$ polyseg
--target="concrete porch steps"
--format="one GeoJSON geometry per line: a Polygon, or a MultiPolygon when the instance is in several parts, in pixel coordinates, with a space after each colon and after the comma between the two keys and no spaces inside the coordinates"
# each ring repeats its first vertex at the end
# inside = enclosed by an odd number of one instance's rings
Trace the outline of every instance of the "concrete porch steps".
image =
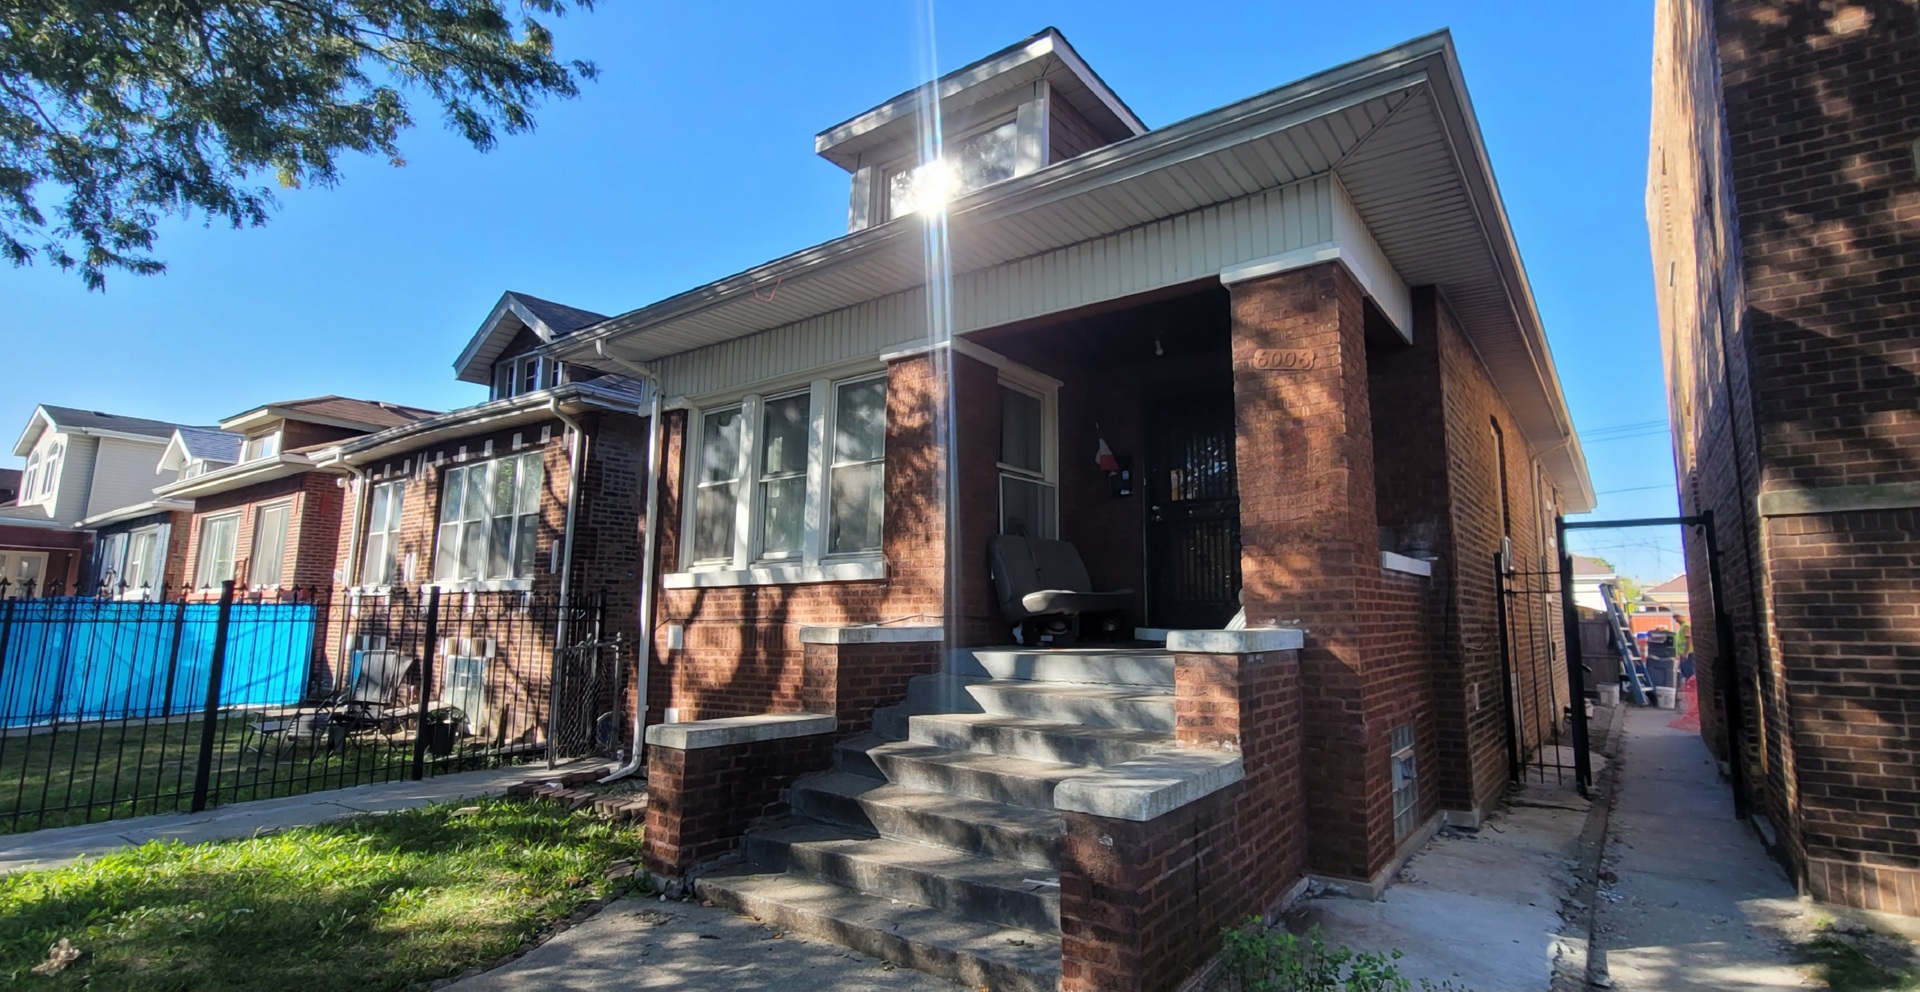
{"type": "Polygon", "coordinates": [[[880,895],[946,911],[959,916],[1009,928],[1057,933],[1059,926],[1059,895],[1057,871],[869,835],[843,826],[796,818],[758,830],[748,837],[745,852],[749,861],[770,871],[787,871],[825,881],[856,892],[880,895]]]}
{"type": "Polygon", "coordinates": [[[1058,870],[1058,845],[1064,828],[1060,814],[1052,809],[1043,810],[896,786],[875,777],[836,771],[796,781],[790,803],[795,814],[860,830],[888,838],[1018,863],[1050,874],[1058,870]]]}
{"type": "Polygon", "coordinates": [[[1139,730],[1171,735],[1174,725],[1174,695],[1170,687],[1112,685],[1032,681],[1017,679],[982,679],[945,673],[917,677],[910,682],[908,698],[903,705],[906,715],[958,713],[990,713],[1086,727],[1139,730]]]}
{"type": "Polygon", "coordinates": [[[891,783],[916,790],[955,795],[1042,810],[1052,809],[1053,788],[1066,779],[1097,770],[1091,767],[950,749],[909,742],[884,742],[868,736],[840,744],[836,757],[843,771],[861,772],[870,767],[891,783]]]}
{"type": "Polygon", "coordinates": [[[960,677],[1101,685],[1156,687],[1170,691],[1174,684],[1174,660],[1169,652],[1148,649],[1080,648],[1039,650],[1016,648],[956,649],[948,658],[946,672],[960,677]]]}
{"type": "Polygon", "coordinates": [[[1043,761],[1103,767],[1142,757],[1177,746],[1173,736],[1158,731],[1096,727],[1057,723],[1026,717],[984,714],[926,714],[909,716],[907,741],[961,751],[1005,755],[1043,761]]]}
{"type": "Polygon", "coordinates": [[[955,915],[944,910],[853,891],[823,880],[790,873],[773,873],[752,865],[738,865],[700,878],[695,885],[700,896],[792,931],[826,939],[893,963],[979,987],[1012,992],[1053,992],[1058,988],[1061,964],[1059,935],[1012,928],[955,915]]]}

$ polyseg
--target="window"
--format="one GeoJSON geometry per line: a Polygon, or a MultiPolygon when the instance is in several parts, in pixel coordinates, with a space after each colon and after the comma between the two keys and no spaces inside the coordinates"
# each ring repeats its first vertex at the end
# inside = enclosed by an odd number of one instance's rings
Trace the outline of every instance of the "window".
{"type": "Polygon", "coordinates": [[[30,595],[45,593],[40,587],[46,568],[48,554],[17,551],[0,551],[0,598],[22,598],[30,595]]]}
{"type": "Polygon", "coordinates": [[[736,408],[703,414],[698,452],[700,466],[694,512],[695,516],[693,551],[695,562],[733,559],[742,433],[744,424],[743,409],[736,408]]]}
{"type": "Polygon", "coordinates": [[[809,453],[810,394],[802,394],[767,401],[764,405],[760,440],[761,534],[761,558],[783,558],[804,554],[805,510],[809,453]]]}
{"type": "Polygon", "coordinates": [[[829,554],[849,554],[880,551],[882,538],[883,478],[886,412],[884,379],[868,379],[840,384],[835,388],[834,439],[830,486],[831,529],[827,549],[829,554]]]}
{"type": "Polygon", "coordinates": [[[291,503],[278,503],[257,508],[248,581],[253,587],[279,586],[283,576],[284,557],[291,503]]]}
{"type": "Polygon", "coordinates": [[[195,581],[196,587],[205,588],[216,586],[234,577],[234,560],[239,514],[229,514],[216,517],[203,518],[202,522],[195,581]]]}
{"type": "Polygon", "coordinates": [[[689,476],[695,480],[695,491],[685,525],[690,536],[686,565],[696,568],[743,568],[754,562],[784,562],[797,566],[818,564],[823,558],[877,555],[881,548],[887,384],[883,375],[838,381],[819,380],[805,391],[766,398],[749,397],[739,405],[703,412],[695,421],[698,441],[691,446],[689,476]]]}
{"type": "Polygon", "coordinates": [[[558,386],[562,379],[563,363],[543,359],[536,352],[500,360],[495,366],[493,399],[503,399],[558,386]]]}
{"type": "Polygon", "coordinates": [[[125,562],[128,538],[126,532],[102,536],[98,546],[97,559],[97,583],[105,588],[104,592],[109,595],[117,594],[124,580],[125,562]]]}
{"type": "Polygon", "coordinates": [[[161,583],[160,527],[138,529],[128,536],[126,559],[122,581],[130,593],[153,589],[161,583]]]}
{"type": "Polygon", "coordinates": [[[944,199],[958,196],[1013,177],[1016,167],[1017,123],[1008,122],[962,137],[946,146],[941,160],[914,167],[901,167],[888,174],[887,186],[889,218],[900,217],[919,209],[922,194],[944,199]]]}
{"type": "Polygon", "coordinates": [[[1054,460],[1052,448],[1054,414],[1051,398],[1003,382],[998,387],[1000,496],[1001,508],[1000,533],[1050,539],[1057,535],[1057,488],[1053,482],[1054,460]]]}
{"type": "Polygon", "coordinates": [[[533,570],[543,474],[540,452],[536,451],[455,468],[447,473],[443,484],[435,558],[435,577],[439,582],[531,578],[533,570]]]}
{"type": "Polygon", "coordinates": [[[1414,729],[1412,724],[1403,724],[1392,731],[1390,756],[1395,834],[1396,838],[1403,837],[1419,824],[1419,802],[1415,758],[1414,729]]]}
{"type": "Polygon", "coordinates": [[[395,481],[376,485],[371,489],[369,523],[361,576],[361,584],[378,586],[391,585],[399,580],[396,549],[400,532],[404,497],[404,482],[395,481]]]}
{"type": "Polygon", "coordinates": [[[281,432],[276,431],[269,433],[245,438],[240,460],[244,463],[275,457],[280,453],[281,432]]]}
{"type": "Polygon", "coordinates": [[[21,503],[40,502],[51,498],[56,487],[64,446],[63,442],[57,440],[37,448],[29,454],[17,501],[21,503]]]}
{"type": "Polygon", "coordinates": [[[190,479],[205,474],[208,470],[207,460],[203,459],[189,459],[179,474],[181,479],[190,479]]]}

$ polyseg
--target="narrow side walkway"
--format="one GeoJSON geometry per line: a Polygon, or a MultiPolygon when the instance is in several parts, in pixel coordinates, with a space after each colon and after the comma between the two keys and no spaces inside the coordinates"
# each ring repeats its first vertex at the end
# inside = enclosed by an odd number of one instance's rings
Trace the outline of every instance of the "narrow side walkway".
{"type": "Polygon", "coordinates": [[[419,782],[408,781],[369,785],[216,807],[197,814],[171,813],[0,836],[0,875],[26,870],[58,868],[77,860],[152,841],[176,839],[188,844],[235,838],[367,812],[387,812],[456,799],[500,793],[519,781],[548,779],[568,771],[606,764],[604,760],[564,763],[554,770],[541,763],[433,777],[419,782]]]}
{"type": "Polygon", "coordinates": [[[1634,992],[1687,992],[1695,990],[1816,988],[1802,969],[1796,966],[1784,929],[1801,912],[1794,889],[1748,825],[1733,819],[1730,789],[1718,779],[1715,761],[1696,733],[1668,728],[1674,711],[1626,707],[1619,730],[1625,733],[1603,866],[1597,947],[1614,988],[1634,992]]]}

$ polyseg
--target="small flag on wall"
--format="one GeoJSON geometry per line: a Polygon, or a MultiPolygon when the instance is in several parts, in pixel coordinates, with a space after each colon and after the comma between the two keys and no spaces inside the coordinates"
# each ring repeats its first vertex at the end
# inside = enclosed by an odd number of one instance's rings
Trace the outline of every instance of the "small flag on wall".
{"type": "Polygon", "coordinates": [[[1104,439],[1100,438],[1098,442],[1098,449],[1096,455],[1096,462],[1100,469],[1109,472],[1118,472],[1120,467],[1116,457],[1104,439]]]}

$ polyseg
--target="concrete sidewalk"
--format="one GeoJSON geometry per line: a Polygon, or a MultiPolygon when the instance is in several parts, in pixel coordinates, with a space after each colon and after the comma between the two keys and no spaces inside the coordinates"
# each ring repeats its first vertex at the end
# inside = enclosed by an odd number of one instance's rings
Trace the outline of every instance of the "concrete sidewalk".
{"type": "Polygon", "coordinates": [[[1804,910],[1783,871],[1768,855],[1749,825],[1733,819],[1730,791],[1718,778],[1716,761],[1696,733],[1667,727],[1674,711],[1626,708],[1620,728],[1624,734],[1599,892],[1596,972],[1607,975],[1616,989],[1673,992],[1732,989],[1818,988],[1795,962],[1789,935],[1804,910]]]}
{"type": "Polygon", "coordinates": [[[0,836],[0,875],[17,871],[60,867],[87,856],[94,856],[156,840],[178,840],[188,844],[253,836],[257,834],[366,812],[387,812],[451,800],[501,793],[516,782],[554,778],[568,771],[605,766],[605,760],[564,763],[553,770],[540,763],[433,777],[419,782],[408,781],[370,785],[216,807],[197,814],[172,813],[0,836]]]}

